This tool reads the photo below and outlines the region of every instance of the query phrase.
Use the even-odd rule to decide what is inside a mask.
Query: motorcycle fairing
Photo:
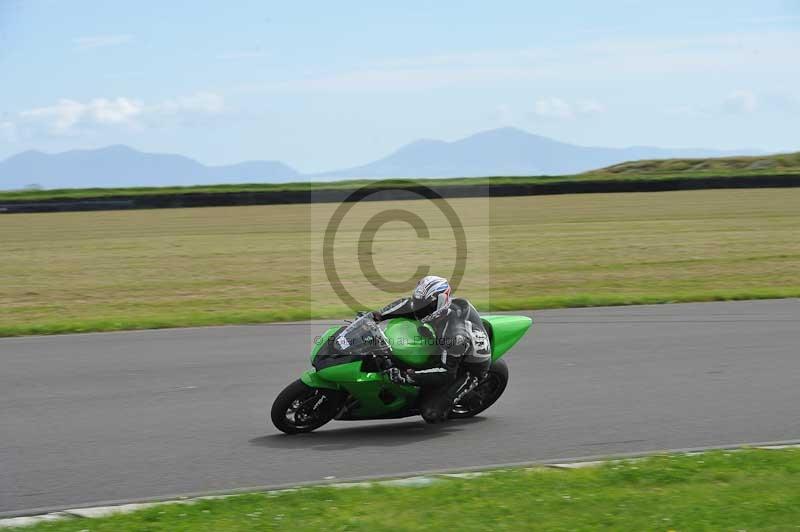
[[[419,393],[419,388],[407,385],[399,385],[388,381],[379,371],[365,371],[361,357],[355,359],[326,351],[332,343],[332,338],[343,328],[333,327],[325,332],[312,350],[312,364],[318,369],[306,371],[301,377],[302,382],[312,387],[345,390],[352,396],[355,402],[352,410],[347,413],[347,418],[352,419],[390,417],[400,417],[413,414],[413,406]],[[497,315],[487,315],[482,318],[490,337],[492,348],[492,359],[497,360],[517,343],[532,324],[532,319],[525,316]],[[402,336],[416,335],[418,322],[402,318],[394,318],[387,323],[386,335],[395,352]],[[430,357],[430,352],[425,350],[424,355],[419,355],[417,360],[407,357],[408,362],[417,362],[425,357]],[[401,345],[414,345],[411,340]]]

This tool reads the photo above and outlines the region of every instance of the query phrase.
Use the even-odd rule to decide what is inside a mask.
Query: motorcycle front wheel
[[[344,392],[328,389],[310,387],[298,379],[287,386],[276,398],[271,409],[271,418],[275,427],[286,434],[293,434],[310,432],[322,426],[334,418],[347,396]]]

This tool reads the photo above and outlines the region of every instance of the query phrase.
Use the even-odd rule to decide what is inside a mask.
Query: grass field
[[[619,531],[770,530],[796,530],[800,523],[800,449],[775,451],[751,450],[657,456],[641,461],[611,462],[597,468],[566,471],[540,468],[500,470],[474,479],[443,478],[424,487],[399,487],[379,486],[342,488],[318,487],[289,492],[245,495],[218,500],[204,500],[186,505],[164,505],[130,514],[97,519],[74,519],[38,525],[24,530],[62,532],[84,530],[95,532],[156,531],[347,530],[524,530],[570,531],[609,530]]]
[[[785,154],[750,157],[735,157],[700,159],[673,159],[632,161],[576,175],[542,176],[501,176],[466,178],[446,178],[426,179],[414,178],[412,182],[438,188],[455,185],[493,185],[539,183],[551,184],[564,182],[585,181],[657,181],[675,179],[700,179],[710,177],[732,177],[800,174],[800,152]],[[198,186],[71,189],[0,191],[0,201],[64,199],[194,193],[210,193],[276,191],[308,191],[324,189],[352,189],[369,184],[374,187],[394,187],[398,181],[393,179],[373,180],[358,179],[327,182],[315,182],[311,181],[291,183],[206,185]]]
[[[794,173],[800,171],[800,152],[760,156],[745,156],[693,159],[671,159],[630,161],[588,172],[587,175],[635,175],[639,176],[656,175],[678,175],[682,174],[695,175],[699,174],[712,175],[727,175],[746,174],[752,172],[769,172],[777,174]]]
[[[341,316],[351,314],[327,284],[319,251],[321,236],[336,204],[0,215],[0,335],[11,335],[235,323]],[[448,201],[464,221],[470,247],[467,273],[458,293],[474,300],[482,309],[503,309],[800,296],[800,189],[753,189],[461,199]],[[430,262],[433,272],[450,273],[453,267],[452,232],[434,204],[424,201],[360,203],[344,220],[336,241],[336,265],[345,284],[367,305],[381,306],[394,295],[374,290],[361,272],[357,258],[372,257],[379,273],[396,281],[411,277],[418,262]],[[389,208],[415,211],[431,225],[429,238],[418,238],[406,223],[390,222],[377,231],[373,250],[358,249],[359,232],[368,218]]]

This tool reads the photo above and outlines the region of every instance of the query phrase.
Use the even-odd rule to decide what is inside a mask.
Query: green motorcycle
[[[385,372],[388,367],[423,369],[435,365],[439,356],[430,326],[413,320],[398,318],[387,320],[384,330],[373,320],[371,314],[364,314],[345,327],[331,327],[316,341],[311,353],[312,370],[306,371],[300,378],[289,385],[276,397],[271,410],[272,423],[281,431],[288,434],[311,432],[333,419],[348,420],[390,419],[419,415],[418,400],[420,388],[391,382]],[[487,375],[479,382],[455,399],[449,418],[466,418],[474,416],[490,407],[506,389],[509,368],[501,357],[518,342],[532,324],[531,317],[503,315],[486,315],[481,318],[491,339],[492,363]]]

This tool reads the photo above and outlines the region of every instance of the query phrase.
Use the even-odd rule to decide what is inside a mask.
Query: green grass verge
[[[627,174],[632,175],[695,175],[700,173],[724,175],[746,174],[753,172],[796,173],[800,169],[800,152],[789,153],[761,156],[741,156],[710,158],[686,158],[643,160],[625,162],[596,170],[586,174],[621,175]]]
[[[126,515],[90,520],[72,520],[41,524],[24,530],[62,532],[86,529],[95,532],[156,531],[357,530],[549,530],[679,531],[702,530],[795,530],[800,524],[800,449],[777,450],[746,450],[656,456],[638,461],[611,462],[597,468],[564,471],[542,468],[500,470],[472,479],[444,478],[423,487],[372,486],[343,489],[316,487],[287,492],[245,495],[181,505],[164,505]]]
[[[320,319],[342,319],[351,317],[352,313],[345,306],[315,310],[305,309],[294,309],[282,311],[259,311],[220,313],[196,313],[176,314],[160,317],[129,319],[92,319],[44,321],[32,324],[0,325],[0,337],[11,337],[33,335],[46,335],[155,329],[207,326],[262,324],[268,323]],[[749,291],[724,291],[637,295],[603,294],[588,294],[569,296],[533,297],[486,302],[477,302],[478,309],[482,312],[524,310],[543,310],[547,309],[659,304],[792,298],[800,297],[800,287],[781,289],[756,289]]]

